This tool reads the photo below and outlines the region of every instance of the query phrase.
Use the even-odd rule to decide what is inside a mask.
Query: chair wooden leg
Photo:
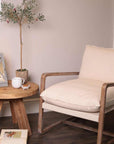
[[[43,127],[42,129],[43,125],[43,111],[44,111],[42,107],[42,106],[43,101],[41,97],[40,99],[39,107],[39,111],[38,124],[38,132],[41,133],[43,132]]]
[[[98,126],[98,131],[97,140],[97,144],[101,144],[102,142],[103,133],[104,121],[104,116],[105,115],[101,114],[100,115]]]
[[[97,144],[101,144],[102,143],[103,131],[103,121],[101,119],[99,122],[98,131],[97,140]]]
[[[0,112],[1,110],[3,105],[3,101],[0,101]]]
[[[42,98],[40,98],[40,103],[39,102],[38,131],[40,134],[43,134],[45,133],[52,128],[61,123],[63,123],[65,120],[69,119],[69,117],[65,118],[64,120],[60,120],[48,126],[46,128],[43,129],[43,112],[44,112],[44,109],[42,108],[42,103],[43,103],[43,101]],[[71,118],[71,117],[70,118]]]
[[[101,144],[102,143],[102,139],[103,133],[104,123],[105,109],[106,98],[107,86],[105,83],[102,87],[101,91],[101,95],[100,106],[99,118],[98,129],[97,142],[97,144]]]
[[[101,144],[102,142],[103,130],[104,126],[104,122],[105,110],[105,99],[106,101],[105,97],[102,97],[100,110],[99,115],[98,129],[97,142],[97,144]],[[102,93],[102,96],[106,94]],[[103,90],[103,92],[104,92],[104,91]]]

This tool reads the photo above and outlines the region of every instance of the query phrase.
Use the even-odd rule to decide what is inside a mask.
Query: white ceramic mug
[[[12,86],[15,88],[20,88],[22,85],[23,83],[24,85],[25,79],[18,77],[14,77],[12,80]]]

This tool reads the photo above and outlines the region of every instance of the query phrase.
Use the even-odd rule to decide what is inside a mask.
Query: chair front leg
[[[99,118],[98,129],[97,142],[97,144],[101,144],[102,142],[103,133],[104,123],[104,111],[102,107],[101,109],[103,110],[100,110]]]
[[[104,126],[104,122],[105,110],[106,96],[107,91],[108,87],[113,87],[114,85],[114,83],[104,83],[101,90],[101,94],[100,109],[99,118],[98,129],[97,144],[101,144],[102,142],[103,130]]]

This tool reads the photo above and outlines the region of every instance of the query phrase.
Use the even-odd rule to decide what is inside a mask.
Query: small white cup
[[[12,80],[12,86],[15,88],[20,88],[22,85],[23,83],[24,85],[25,79],[18,77],[14,77]]]

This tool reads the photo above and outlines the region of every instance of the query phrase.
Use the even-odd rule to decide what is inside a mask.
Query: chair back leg
[[[39,110],[38,123],[38,132],[41,133],[42,133],[43,129],[42,130],[43,123],[42,125],[43,115],[43,111],[44,111],[42,107],[42,105],[43,101],[41,97],[40,97]]]

